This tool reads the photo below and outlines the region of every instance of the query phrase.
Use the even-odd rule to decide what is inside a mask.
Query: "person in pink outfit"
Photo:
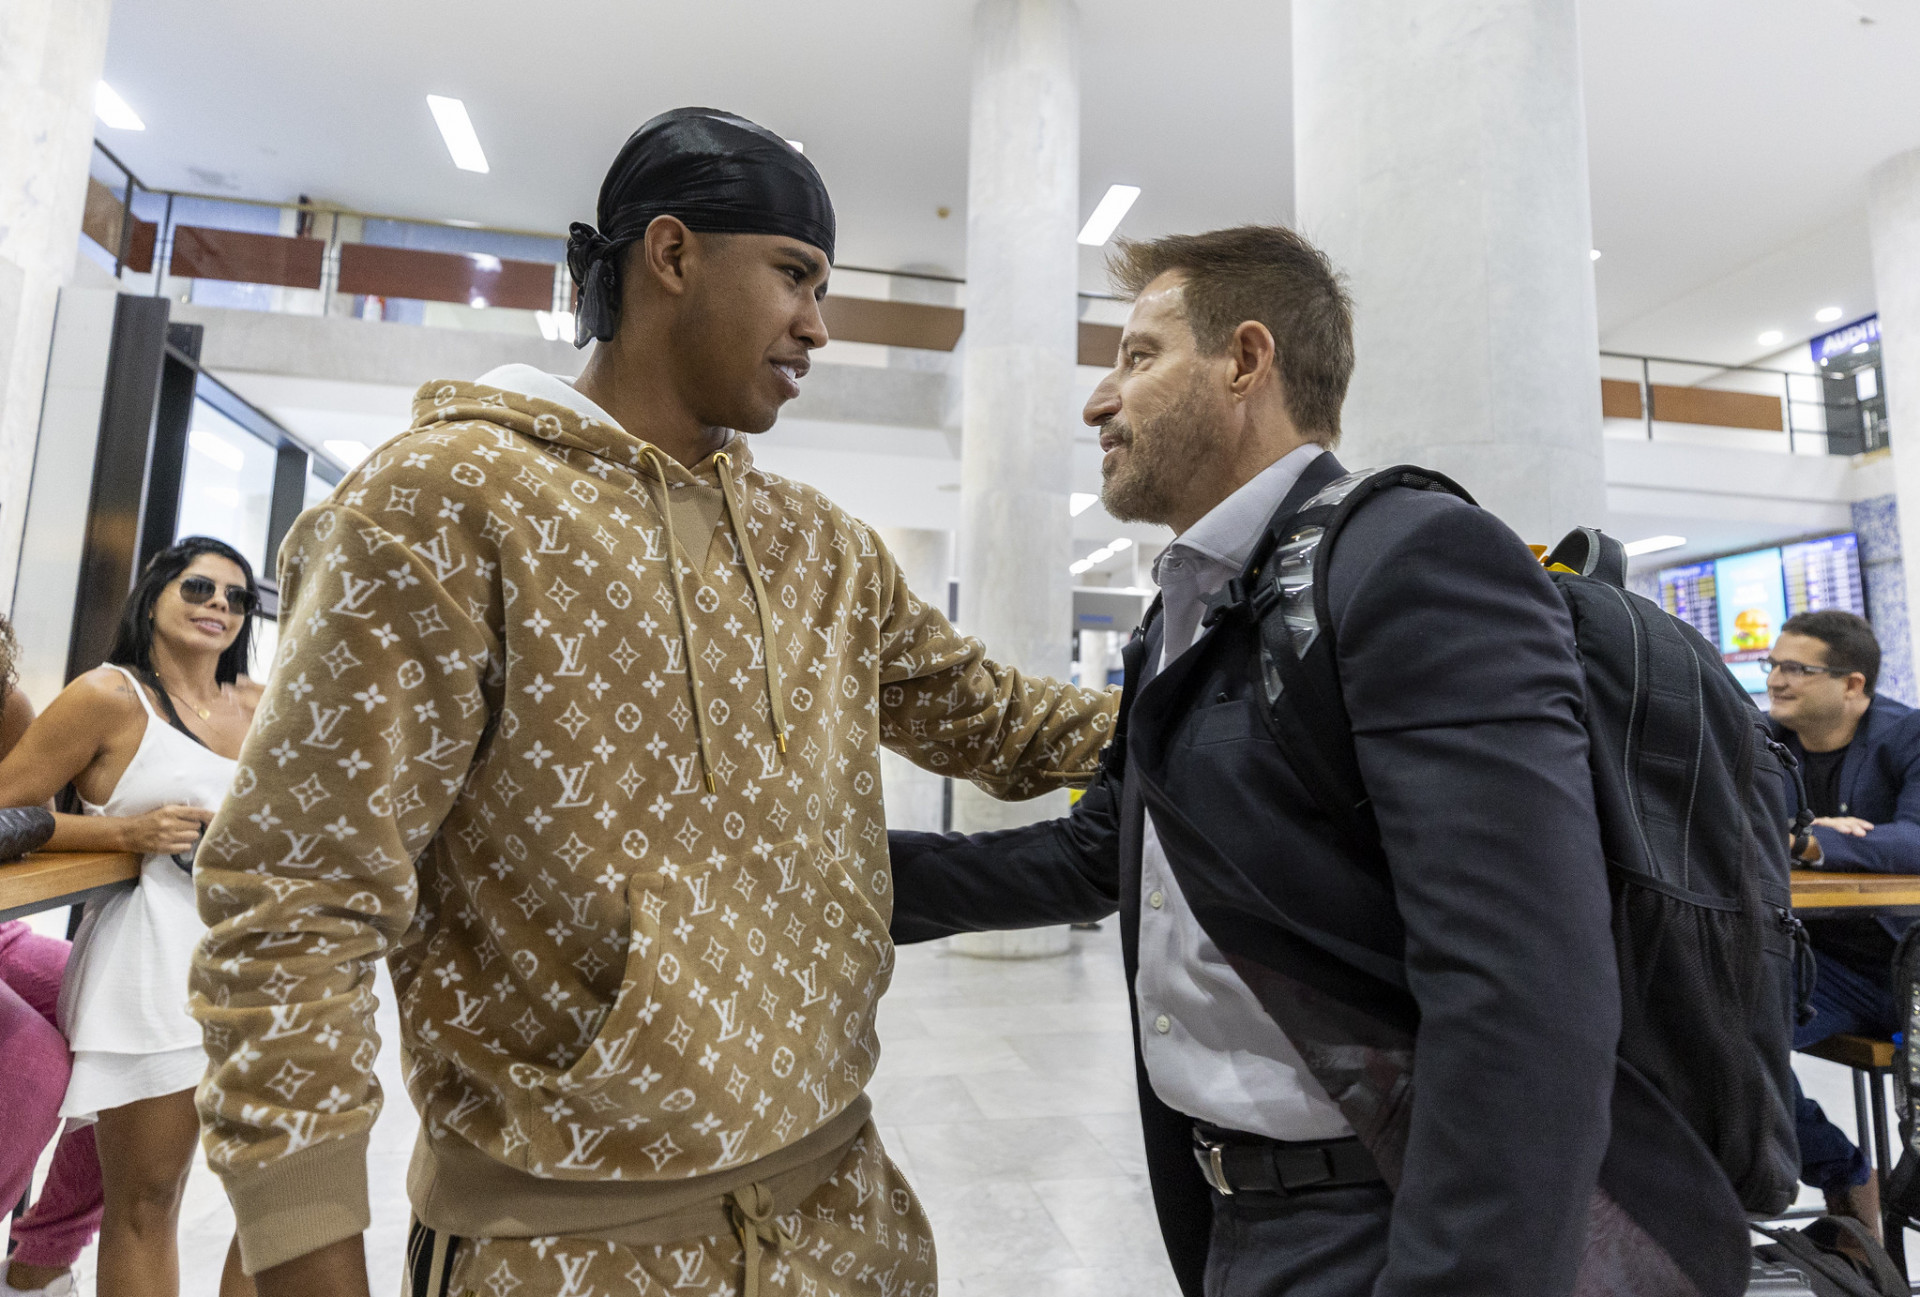
[[[58,1114],[68,1083],[71,1055],[56,1022],[57,999],[70,950],[69,943],[37,935],[23,922],[0,923],[0,1058],[6,1062],[0,1077],[0,1211],[18,1202],[28,1190],[38,1158],[59,1126]],[[71,1267],[100,1226],[103,1207],[101,1176],[91,1127],[83,1127],[61,1138],[42,1192],[25,1215],[13,1222],[11,1259],[0,1278],[0,1297],[23,1294],[65,1297],[74,1291]],[[0,758],[10,751],[34,716],[34,708],[16,686],[15,640],[5,619],[0,617]]]

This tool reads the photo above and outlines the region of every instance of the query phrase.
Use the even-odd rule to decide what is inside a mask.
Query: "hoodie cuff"
[[[261,1170],[223,1177],[234,1211],[243,1271],[250,1276],[365,1231],[370,1222],[366,1166],[369,1135],[364,1133],[326,1141],[280,1159]]]

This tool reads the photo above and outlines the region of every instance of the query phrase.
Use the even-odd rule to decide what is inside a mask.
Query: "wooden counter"
[[[1871,873],[1848,873],[1796,870],[1792,874],[1792,904],[1797,913],[1861,910],[1920,914],[1920,876]]]
[[[133,886],[140,873],[140,856],[126,853],[64,852],[40,852],[0,865],[0,920],[10,920],[44,910],[66,907]]]

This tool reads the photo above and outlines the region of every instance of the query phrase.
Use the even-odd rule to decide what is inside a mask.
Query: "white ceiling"
[[[844,262],[963,271],[970,0],[822,0],[797,8],[743,0],[571,0],[537,7],[504,0],[344,0],[324,6],[116,0],[106,75],[150,129],[101,133],[151,184],[283,200],[301,193],[366,209],[552,231],[589,214],[604,165],[630,129],[660,109],[692,102],[727,107],[801,140],[834,187]],[[1754,359],[1760,330],[1779,327],[1791,341],[1818,332],[1811,311],[1840,304],[1850,318],[1872,308],[1862,178],[1873,164],[1920,141],[1920,0],[1590,0],[1581,7],[1601,330],[1607,345],[1729,361]],[[1083,0],[1083,212],[1116,180],[1144,189],[1122,231],[1138,235],[1289,217],[1292,201],[1288,6],[1270,0]],[[453,169],[423,103],[429,91],[465,99],[493,166],[485,176]],[[1084,252],[1083,287],[1101,287],[1097,254]]]

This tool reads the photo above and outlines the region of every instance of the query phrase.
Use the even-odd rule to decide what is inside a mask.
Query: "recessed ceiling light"
[[[1078,243],[1088,246],[1101,246],[1108,242],[1118,225],[1142,191],[1136,186],[1116,184],[1111,186],[1090,215],[1078,236]]]
[[[1070,514],[1076,517],[1097,502],[1099,497],[1095,494],[1081,493],[1071,493],[1069,497]]]
[[[342,439],[324,441],[324,448],[337,459],[350,468],[358,464],[371,453],[371,447],[357,440]]]
[[[804,154],[805,150],[804,144],[801,141],[790,139],[784,141],[797,152]]]
[[[1075,575],[1083,574],[1091,568],[1094,564],[1089,560],[1082,559],[1077,561],[1070,565],[1070,572]]]
[[[143,121],[125,101],[105,81],[99,81],[96,86],[95,104],[97,117],[106,126],[113,129],[140,131],[146,129]]]
[[[1768,346],[1776,346],[1782,343],[1785,335],[1779,330],[1769,330],[1759,334],[1756,340],[1759,345]]]
[[[463,102],[456,98],[428,95],[427,102],[455,165],[460,169],[481,173],[488,173],[490,168]]]
[[[1816,312],[1814,317],[1817,322],[1826,323],[1838,320],[1843,314],[1843,308],[1838,306],[1830,306],[1821,309]]]
[[[1590,261],[1596,261],[1602,258],[1602,252],[1598,249],[1590,249]]]
[[[1133,542],[1130,538],[1122,537],[1109,542],[1107,548],[1114,553],[1121,552],[1132,547]]]
[[[1638,556],[1681,547],[1687,543],[1686,538],[1674,535],[1660,535],[1626,543],[1623,548],[1628,556]]]

